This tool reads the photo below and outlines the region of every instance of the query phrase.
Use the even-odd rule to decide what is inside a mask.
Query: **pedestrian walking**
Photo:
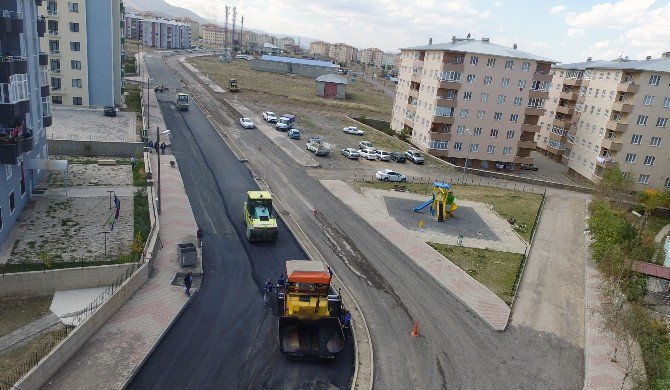
[[[150,150],[154,148],[154,144],[152,140],[149,140],[148,145],[147,145],[150,149]]]
[[[331,267],[329,266],[327,266],[328,272],[331,278],[332,278],[333,274],[333,271]]]
[[[315,217],[317,214],[317,208],[315,204],[312,210],[312,211]]]
[[[165,154],[165,150],[167,146],[163,141],[160,145],[161,153],[164,154]]]
[[[190,297],[190,291],[192,284],[193,277],[192,276],[192,271],[189,271],[184,277],[183,283],[184,283],[185,290],[185,294]]]
[[[344,317],[343,316],[342,327],[343,333],[346,339],[346,337],[350,330],[351,319],[351,315],[349,311],[346,311]]]
[[[198,247],[202,247],[202,243],[203,235],[204,234],[202,228],[198,226],[198,228],[196,234],[197,239],[198,243]]]
[[[134,167],[136,163],[136,160],[134,156],[132,156],[130,160],[131,166],[131,170],[134,171]]]

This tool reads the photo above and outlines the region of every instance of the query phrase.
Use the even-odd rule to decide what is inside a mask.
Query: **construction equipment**
[[[177,109],[181,111],[181,110],[188,111],[189,109],[189,95],[185,93],[181,92],[178,92],[176,96],[175,104],[176,104]]]
[[[236,79],[230,79],[228,89],[231,92],[239,92],[239,89],[238,84]]]
[[[330,287],[331,276],[322,262],[303,260],[290,260],[286,262],[287,280],[286,285],[277,287],[277,312],[279,316],[279,331],[280,351],[292,358],[331,359],[343,349],[344,341],[344,335],[340,320],[343,311],[341,297]]]
[[[247,191],[247,200],[244,204],[244,216],[246,224],[246,232],[247,238],[251,241],[269,241],[276,240],[278,236],[277,220],[272,217],[272,197],[269,191]]]

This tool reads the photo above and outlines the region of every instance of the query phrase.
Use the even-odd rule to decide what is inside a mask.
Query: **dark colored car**
[[[104,116],[112,117],[116,117],[117,116],[116,112],[116,108],[113,106],[108,106],[104,108]]]
[[[391,160],[396,162],[397,163],[404,163],[406,162],[406,158],[402,153],[398,152],[391,152],[390,154],[390,158]]]

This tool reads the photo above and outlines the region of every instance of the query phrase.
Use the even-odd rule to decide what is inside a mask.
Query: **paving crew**
[[[282,273],[280,274],[277,280],[277,288],[284,287],[286,283],[286,280]]]
[[[268,279],[264,286],[264,302],[266,303],[269,301],[270,297],[270,295],[273,289],[273,285],[270,277]]]

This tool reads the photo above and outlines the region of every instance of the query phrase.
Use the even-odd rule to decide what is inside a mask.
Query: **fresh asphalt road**
[[[512,326],[502,333],[493,331],[416,264],[329,193],[313,178],[256,130],[250,130],[234,140],[248,156],[255,175],[264,179],[279,198],[287,202],[290,212],[356,298],[367,319],[375,351],[375,389],[581,389],[583,378],[583,358],[581,349],[550,334],[519,326]],[[179,71],[191,94],[202,96],[200,101],[219,123],[236,125],[236,120],[221,109],[189,73]],[[421,337],[411,338],[410,333],[413,320],[419,320]],[[315,204],[319,210],[318,221],[311,215],[310,206]],[[168,62],[177,69],[176,58]],[[260,144],[264,145],[261,154],[257,149]]]
[[[177,112],[170,101],[159,102],[166,125],[171,131],[173,149],[196,220],[205,232],[203,243],[204,256],[203,260],[204,276],[201,289],[129,385],[131,389],[155,389],[178,388],[184,389],[283,388],[347,388],[353,373],[353,345],[349,342],[346,349],[333,362],[302,362],[290,361],[278,351],[277,318],[262,300],[261,287],[268,277],[274,280],[284,270],[284,261],[291,259],[306,259],[306,255],[283,223],[279,222],[279,241],[272,243],[250,243],[246,240],[243,219],[243,204],[248,190],[257,188],[247,167],[238,161],[195,104],[186,112]],[[157,67],[154,59],[148,58],[149,71],[155,83],[174,84],[173,76],[163,66]],[[163,94],[167,100],[172,96],[172,92]]]

